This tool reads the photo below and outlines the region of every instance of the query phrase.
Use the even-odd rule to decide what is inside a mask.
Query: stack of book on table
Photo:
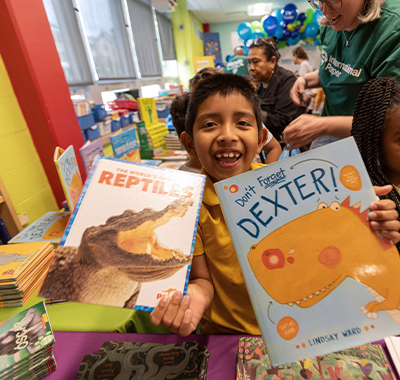
[[[184,149],[177,134],[175,133],[171,133],[173,134],[165,135],[164,138],[167,150],[184,150]]]
[[[25,380],[38,380],[43,378],[56,370],[56,364],[53,353],[54,338],[44,303],[42,302],[31,307],[0,323],[0,378],[6,380],[12,379]]]
[[[264,342],[261,337],[243,337],[239,339],[236,363],[236,380],[255,380],[261,379],[265,380],[280,379],[340,379],[344,380],[357,379],[381,379],[388,380],[397,379],[382,348],[379,344],[366,344],[339,351],[278,366],[272,366],[265,348]]]
[[[25,243],[9,245],[0,245],[0,308],[18,307],[23,306],[42,284],[49,268],[54,255],[54,249],[52,244],[48,242],[42,242],[38,243]]]
[[[170,379],[192,379],[205,380],[207,373],[209,354],[207,346],[201,346],[195,341],[171,344],[144,343],[134,342],[123,342],[105,341],[99,351],[100,352],[84,356],[78,373],[75,379],[115,379],[119,378],[124,379],[131,379],[135,378],[159,380]]]

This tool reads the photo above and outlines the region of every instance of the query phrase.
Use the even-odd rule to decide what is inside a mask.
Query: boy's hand
[[[369,219],[371,220],[371,227],[378,231],[382,235],[387,238],[391,240],[396,244],[400,241],[400,222],[398,219],[398,213],[396,210],[396,204],[391,200],[385,199],[371,204],[370,207]],[[392,189],[392,185],[381,186],[383,187],[374,186],[374,188],[376,195],[380,196],[388,194]]]
[[[160,325],[181,336],[188,336],[195,330],[203,314],[209,303],[207,300],[207,296],[203,289],[196,283],[189,283],[186,297],[182,298],[182,291],[176,291],[170,299],[168,295],[164,295],[155,309],[150,315],[151,322],[155,325]]]

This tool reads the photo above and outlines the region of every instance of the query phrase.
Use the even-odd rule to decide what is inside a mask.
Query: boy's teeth
[[[236,158],[240,156],[240,153],[236,153],[230,152],[231,153],[216,154],[216,157],[219,159],[223,157],[226,158],[231,158],[236,157]]]

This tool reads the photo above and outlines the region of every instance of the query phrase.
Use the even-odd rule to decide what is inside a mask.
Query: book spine
[[[0,237],[1,241],[5,244],[7,244],[10,239],[11,241],[11,238],[7,229],[2,218],[0,218]]]
[[[69,210],[70,210],[72,214],[74,207],[71,200],[69,196],[68,189],[67,189],[59,164],[56,160],[55,163],[56,167],[60,180],[68,205]]]

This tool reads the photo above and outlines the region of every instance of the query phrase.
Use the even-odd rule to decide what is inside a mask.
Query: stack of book
[[[53,350],[54,338],[44,303],[41,302],[33,306],[0,323],[0,379],[16,379],[20,380],[31,379],[39,380],[56,370],[56,363],[53,354]]]
[[[123,342],[105,341],[99,352],[84,356],[78,373],[75,379],[92,379],[89,374],[102,374],[103,378],[112,379],[110,378],[177,379],[206,379],[209,356],[209,352],[207,346],[199,346],[196,341],[171,344],[143,343],[133,342]]]
[[[312,358],[301,360],[278,366],[272,366],[265,347],[263,339],[259,337],[243,337],[239,339],[236,363],[236,380],[254,380],[261,379],[265,380],[280,379],[344,379],[395,379],[396,377],[381,346],[376,344],[367,344]]]
[[[11,245],[0,245],[0,308],[18,307],[23,306],[42,284],[49,268],[54,255],[54,249],[52,243],[26,243]]]
[[[175,133],[171,133],[173,134],[165,135],[164,138],[167,150],[184,150],[184,149],[177,134]]]

